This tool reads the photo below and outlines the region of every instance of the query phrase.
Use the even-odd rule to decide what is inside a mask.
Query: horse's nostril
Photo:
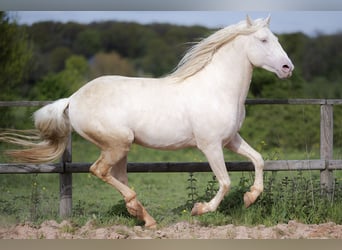
[[[290,66],[289,66],[285,64],[285,65],[282,66],[282,69],[286,72],[288,72],[290,70]]]

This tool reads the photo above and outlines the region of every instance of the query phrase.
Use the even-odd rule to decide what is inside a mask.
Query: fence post
[[[329,164],[329,160],[333,160],[333,105],[329,104],[322,104],[321,107],[320,133],[320,155],[321,159],[326,161],[325,170],[321,170],[320,177],[321,189],[321,193],[324,193],[328,195],[332,192],[334,179],[332,170],[328,169]]]
[[[65,173],[66,162],[67,163],[73,162],[72,161],[72,146],[71,133],[69,136],[68,143],[67,147],[63,154],[61,162],[61,164],[63,168],[63,173],[60,174],[60,206],[59,213],[61,218],[66,218],[71,216],[72,214],[72,173]]]

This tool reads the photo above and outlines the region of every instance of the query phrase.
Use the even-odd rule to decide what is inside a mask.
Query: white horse
[[[255,167],[255,181],[249,192],[244,195],[245,207],[251,206],[263,190],[263,170],[264,162],[261,155],[248,145],[238,134],[245,117],[245,109],[244,105],[251,81],[253,68],[260,67],[275,73],[280,78],[290,77],[294,66],[282,48],[277,39],[268,28],[270,18],[253,20],[248,17],[245,21],[227,27],[218,31],[191,48],[181,61],[175,71],[169,75],[160,79],[140,78],[131,78],[120,76],[103,76],[89,82],[68,98],[61,99],[38,110],[34,115],[35,124],[42,142],[35,143],[28,140],[30,136],[2,133],[2,140],[30,147],[9,152],[11,156],[22,161],[37,163],[51,161],[61,156],[66,146],[69,133],[73,130],[102,149],[100,157],[89,169],[92,173],[114,187],[123,195],[129,213],[144,221],[146,227],[155,227],[156,223],[138,200],[136,193],[127,186],[127,155],[133,142],[150,148],[161,149],[176,149],[188,147],[196,147],[204,153],[219,183],[219,190],[213,199],[208,202],[195,204],[191,215],[198,215],[215,210],[230,188],[230,182],[223,156],[223,147],[251,159]]]

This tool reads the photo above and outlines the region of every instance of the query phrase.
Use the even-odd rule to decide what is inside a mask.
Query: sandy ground
[[[130,227],[118,225],[102,228],[96,227],[90,222],[80,228],[73,227],[71,223],[67,221],[59,223],[55,221],[45,221],[39,226],[33,226],[29,224],[23,224],[0,229],[0,239],[342,239],[342,225],[338,225],[332,222],[318,225],[308,225],[292,221],[287,224],[279,224],[275,226],[268,227],[262,225],[251,227],[230,225],[210,227],[204,227],[195,223],[179,222],[170,226],[152,230],[146,229],[140,226]]]

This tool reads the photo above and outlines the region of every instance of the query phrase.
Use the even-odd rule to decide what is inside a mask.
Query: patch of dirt
[[[331,222],[317,225],[309,225],[300,223],[295,221],[291,221],[287,224],[279,224],[275,226],[269,227],[262,225],[252,227],[231,225],[207,227],[202,226],[196,223],[181,222],[165,227],[154,230],[147,229],[141,226],[129,227],[122,225],[117,225],[101,228],[95,227],[91,221],[80,228],[76,228],[69,221],[62,221],[60,224],[52,220],[43,222],[40,226],[33,226],[28,223],[5,228],[0,228],[0,238],[3,239],[302,239],[342,239],[342,226]]]

